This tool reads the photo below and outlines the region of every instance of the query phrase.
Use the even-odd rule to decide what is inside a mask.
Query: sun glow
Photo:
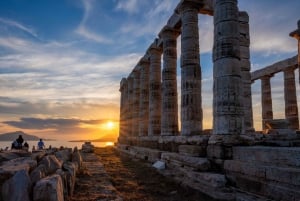
[[[113,146],[115,144],[112,142],[106,142],[105,146]]]
[[[108,121],[105,126],[107,128],[105,129],[111,130],[115,128],[115,126],[114,122],[110,121]]]

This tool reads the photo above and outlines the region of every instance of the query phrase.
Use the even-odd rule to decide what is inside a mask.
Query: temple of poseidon
[[[120,153],[134,158],[138,158],[154,164],[162,174],[173,178],[182,184],[195,189],[209,200],[234,200],[243,201],[260,200],[300,201],[300,142],[299,121],[295,75],[295,70],[299,68],[300,58],[300,19],[297,29],[289,34],[298,44],[298,55],[276,63],[251,73],[249,23],[249,17],[247,12],[238,10],[237,0],[181,0],[177,6],[173,14],[141,58],[127,77],[122,79],[120,85],[121,100],[120,105],[120,130],[117,149]],[[213,130],[203,130],[202,125],[203,118],[202,111],[201,77],[198,18],[198,14],[212,16],[214,20],[213,71]],[[285,119],[273,119],[271,78],[277,73],[283,73],[284,85]],[[262,131],[255,131],[253,124],[251,85],[257,80],[261,80]],[[180,126],[178,116],[177,63],[177,37],[181,38],[181,55],[180,59],[181,77]]]

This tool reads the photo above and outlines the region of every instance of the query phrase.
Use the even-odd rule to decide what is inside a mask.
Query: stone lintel
[[[258,79],[260,79],[265,76],[276,74],[276,73],[281,72],[288,68],[292,68],[296,69],[298,65],[298,63],[297,56],[294,56],[294,57],[284,60],[278,62],[264,68],[259,70],[257,70],[251,73],[251,80],[252,82]]]
[[[148,54],[150,58],[151,54],[152,51],[157,51],[162,52],[162,49],[160,44],[163,43],[159,40],[161,39],[155,38],[154,42],[148,47],[147,52],[147,56]]]
[[[181,9],[185,6],[190,5],[194,7],[196,6],[198,8],[198,12],[201,14],[205,14],[213,16],[213,0],[181,0],[175,9],[175,13],[180,13],[180,9]]]
[[[174,28],[167,25],[165,26],[164,26],[158,35],[159,35],[159,36],[161,40],[164,36],[173,35],[177,38],[180,34],[182,32],[179,30]]]
[[[181,26],[181,19],[179,14],[175,13],[173,13],[171,17],[169,19],[167,23],[167,26],[174,28],[180,28]]]

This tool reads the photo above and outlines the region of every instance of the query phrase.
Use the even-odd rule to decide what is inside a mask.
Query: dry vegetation
[[[124,157],[120,157],[113,147],[107,147],[105,148],[97,148],[95,151],[97,155],[101,157],[101,161],[104,165],[105,169],[110,177],[112,183],[119,193],[122,198],[126,201],[195,201],[201,201],[198,194],[194,191],[183,187],[171,180],[159,174],[155,169],[144,163]]]

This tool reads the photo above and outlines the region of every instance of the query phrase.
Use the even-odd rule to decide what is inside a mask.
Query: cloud
[[[85,38],[89,40],[94,41],[98,43],[102,43],[107,44],[112,43],[112,40],[98,33],[93,32],[87,28],[87,21],[88,21],[92,11],[93,5],[94,0],[81,0],[83,5],[84,10],[84,14],[82,19],[79,25],[75,31],[76,33]]]
[[[136,13],[139,12],[139,8],[138,8],[142,1],[140,0],[119,0],[116,6],[116,10],[122,10],[132,14],[132,13]]]
[[[47,118],[49,119],[33,118],[27,118],[23,117],[18,121],[6,121],[2,122],[2,123],[21,129],[33,129],[37,130],[52,129],[60,130],[68,128],[73,128],[80,127],[81,124],[94,125],[98,125],[102,123],[107,122],[107,120],[89,120],[75,119],[71,119],[61,118],[55,119]]]
[[[13,20],[2,18],[0,18],[0,23],[3,23],[9,26],[15,27],[28,33],[35,37],[37,37],[37,34],[34,29],[33,29],[21,24],[21,23],[18,22]]]

